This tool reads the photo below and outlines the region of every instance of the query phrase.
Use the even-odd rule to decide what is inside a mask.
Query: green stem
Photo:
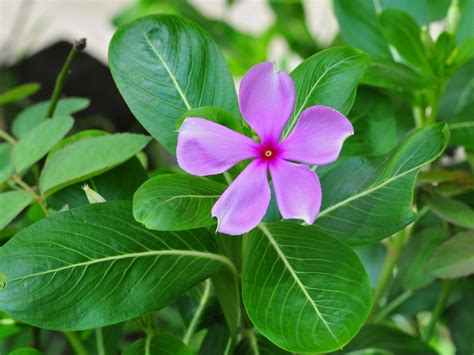
[[[393,273],[393,271],[398,261],[403,244],[404,244],[405,236],[404,229],[391,237],[388,242],[387,252],[387,256],[384,262],[380,276],[373,294],[372,304],[372,308],[371,313],[369,319],[373,319],[378,309],[379,303],[381,299],[385,294],[390,283]]]
[[[145,343],[145,355],[151,355],[151,342],[153,337],[153,333],[148,331]]]
[[[37,202],[40,206],[46,218],[49,214],[48,211],[46,207],[45,200],[32,189],[34,188],[31,187],[25,182],[17,175],[13,175],[11,178],[13,181],[31,195]]]
[[[0,129],[0,138],[2,138],[7,142],[12,145],[15,145],[16,143],[16,141],[14,137],[10,135],[5,131]]]
[[[229,173],[227,171],[223,173],[225,179],[228,185],[230,185],[233,181],[233,180]]]
[[[192,336],[195,332],[199,321],[203,313],[209,298],[211,286],[211,282],[209,278],[205,282],[204,290],[197,309],[183,337],[183,343],[188,345],[190,341]]]
[[[106,353],[104,343],[102,328],[97,328],[95,331],[96,335],[97,351],[98,355],[106,355]]]
[[[69,342],[71,346],[74,350],[75,351],[76,355],[88,355],[88,352],[78,336],[77,333],[70,331],[66,331],[68,332],[63,332],[63,333]]]
[[[81,39],[75,42],[56,80],[52,95],[46,116],[48,118],[53,116],[60,96],[66,79],[70,71],[71,65],[78,53],[83,50],[86,46],[86,39]]]
[[[413,114],[416,128],[420,128],[424,126],[425,119],[426,119],[423,108],[419,106],[415,106],[414,108],[413,106]]]
[[[423,334],[422,339],[424,342],[428,342],[432,335],[438,320],[441,315],[450,294],[453,288],[454,281],[449,279],[445,279],[442,283],[442,287],[436,304],[429,322]]]
[[[401,294],[384,307],[374,318],[373,321],[374,323],[378,323],[384,320],[386,317],[390,315],[393,310],[408,299],[414,294],[414,290],[407,290]]]

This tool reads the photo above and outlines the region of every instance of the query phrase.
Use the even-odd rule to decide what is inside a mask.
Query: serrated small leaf
[[[124,162],[132,157],[144,148],[151,139],[147,136],[136,134],[123,133],[111,135],[87,138],[76,142],[67,146],[56,153],[47,162],[41,174],[39,184],[40,190],[43,195],[47,195],[64,187],[86,179],[104,172]]]
[[[32,196],[28,193],[19,189],[18,191],[11,191],[0,193],[0,230],[10,223],[20,212],[30,204],[33,200]]]
[[[19,140],[14,146],[12,154],[13,162],[17,172],[21,172],[25,170],[45,156],[68,132],[72,127],[74,122],[72,118],[68,116],[55,116],[54,118],[45,120],[32,129]]]

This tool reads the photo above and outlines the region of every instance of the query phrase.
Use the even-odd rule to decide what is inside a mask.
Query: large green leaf
[[[13,102],[22,100],[30,96],[39,90],[40,88],[39,84],[35,83],[29,83],[18,86],[0,94],[0,105],[4,105]]]
[[[294,126],[300,115],[305,108],[318,104],[329,106],[346,115],[350,110],[354,101],[357,86],[365,71],[370,61],[369,57],[360,50],[344,46],[342,47],[335,47],[324,50],[303,61],[300,65],[291,72],[291,76],[294,81],[297,98],[294,112],[287,128],[287,131]]]
[[[399,9],[411,15],[417,21],[419,25],[427,25],[431,22],[440,20],[446,17],[447,10],[450,4],[451,0],[381,0],[380,4],[383,9]]]
[[[250,234],[242,274],[242,289],[244,303],[253,324],[263,335],[282,348],[293,352],[326,352],[340,348],[347,343],[360,329],[369,312],[371,300],[371,289],[368,277],[361,263],[356,255],[348,246],[334,238],[328,237],[309,228],[294,224],[278,222],[259,226]]]
[[[33,199],[31,195],[24,191],[20,190],[18,191],[11,191],[0,193],[0,230],[2,229],[9,223],[25,208],[31,203]]]
[[[170,15],[154,15],[141,18],[119,28],[111,41],[109,51],[109,62],[113,77],[121,93],[134,115],[151,134],[171,152],[175,151],[177,138],[176,121],[188,110],[202,106],[214,106],[222,108],[233,114],[238,114],[236,94],[232,78],[218,47],[209,35],[200,27],[187,19]]]
[[[49,105],[49,101],[45,101],[31,106],[22,111],[15,119],[12,126],[12,131],[15,136],[19,137],[23,136],[39,124],[45,119]],[[84,98],[67,98],[59,100],[55,111],[55,115],[69,115],[84,109],[89,105],[89,100]]]
[[[366,354],[407,355],[436,355],[435,351],[418,339],[391,327],[378,325],[368,325],[362,329],[362,330],[358,335],[344,350],[337,353],[338,354]]]
[[[145,182],[135,193],[133,209],[136,220],[140,222],[150,229],[159,230],[183,230],[209,226],[215,224],[216,220],[212,218],[211,213],[212,207],[220,196],[225,191],[226,186],[205,178],[181,174],[166,174],[154,177]]]
[[[403,11],[394,9],[389,9],[382,12],[380,16],[380,20],[384,34],[388,42],[393,45],[403,60],[412,65],[416,68],[427,74],[431,74],[432,72],[430,64],[427,55],[425,47],[421,40],[421,32],[419,27],[413,18]]]
[[[469,232],[461,233],[448,240],[439,247],[430,260],[429,265],[429,269],[431,274],[437,277],[444,278],[457,278],[466,276],[474,273],[474,232]]]
[[[71,144],[60,150],[49,159],[45,165],[40,177],[39,187],[42,194],[49,194],[66,186],[99,174],[104,172],[126,161],[143,149],[150,142],[150,137],[142,135],[125,133],[112,135],[86,138]]]
[[[193,353],[188,347],[173,335],[165,332],[159,332],[157,335],[149,336],[143,339],[139,339],[125,349],[122,353],[122,355],[150,355],[154,354],[165,355],[192,355]]]
[[[0,249],[0,269],[6,279],[6,287],[0,290],[0,310],[21,321],[47,329],[74,330],[100,327],[139,317],[162,307],[188,289],[212,275],[223,266],[233,267],[228,259],[213,252],[212,239],[207,231],[202,229],[179,233],[149,231],[133,220],[130,202],[106,202],[86,206],[58,214],[42,220],[20,232]]]
[[[399,230],[414,220],[415,214],[412,209],[413,193],[417,173],[421,167],[437,158],[444,150],[449,139],[449,133],[445,123],[440,123],[413,132],[391,153],[380,159],[353,158],[341,163],[327,172],[320,174],[323,193],[323,199],[320,213],[314,225],[319,230],[329,235],[334,236],[352,244],[362,244],[381,239]]]
[[[68,116],[54,116],[56,117],[44,121],[32,129],[19,140],[13,149],[12,155],[14,166],[18,172],[22,172],[45,156],[67,133],[72,127],[74,122],[72,118]]]
[[[346,43],[353,46],[361,49],[374,58],[392,59],[389,47],[382,32],[382,31],[373,1],[359,0],[334,0],[334,9],[340,28],[341,34]]]

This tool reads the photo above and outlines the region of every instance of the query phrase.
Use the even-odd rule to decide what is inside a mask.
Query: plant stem
[[[228,172],[227,171],[223,173],[225,179],[228,185],[229,185],[233,182],[232,178]]]
[[[423,334],[422,339],[424,342],[428,342],[432,335],[436,324],[445,306],[454,284],[454,280],[446,279],[442,283],[442,287],[436,304],[429,322]]]
[[[17,144],[16,143],[16,141],[14,137],[9,134],[5,131],[0,129],[0,138],[2,138],[10,144],[13,145]]]
[[[384,295],[390,283],[392,277],[393,271],[399,258],[402,246],[403,246],[405,238],[405,229],[392,236],[389,240],[387,248],[387,256],[384,262],[380,276],[373,294],[372,304],[372,308],[371,313],[369,319],[373,319],[378,309],[378,305],[381,299]]]
[[[98,355],[106,355],[104,344],[104,342],[102,328],[97,328],[95,331],[96,335],[97,351]]]
[[[56,80],[52,95],[46,116],[46,118],[52,117],[54,113],[60,96],[66,79],[71,67],[73,61],[79,52],[85,49],[86,45],[86,39],[84,38],[75,42]]]
[[[203,313],[209,298],[211,286],[211,282],[208,278],[205,282],[204,290],[197,309],[183,337],[183,343],[188,345],[190,340],[196,329],[199,321]]]
[[[25,182],[17,175],[13,175],[11,178],[13,181],[27,192],[37,201],[46,217],[49,215],[44,199],[39,195]]]
[[[76,355],[88,355],[88,352],[81,341],[76,332],[68,331],[67,332],[63,332],[63,333],[69,342],[71,346],[74,350],[75,351]]]
[[[401,294],[384,307],[377,315],[373,318],[374,323],[378,323],[382,321],[397,307],[408,299],[414,294],[414,290],[407,290]]]
[[[413,114],[416,128],[420,128],[424,126],[425,118],[426,120],[423,108],[419,106],[415,106],[414,108],[413,106]]]

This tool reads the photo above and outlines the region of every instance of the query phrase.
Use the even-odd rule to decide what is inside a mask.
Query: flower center
[[[271,161],[277,158],[279,154],[279,148],[277,144],[272,144],[266,143],[268,144],[262,144],[260,147],[260,158],[267,161]]]
[[[266,150],[264,154],[265,154],[266,157],[271,157],[273,154],[272,150]]]

